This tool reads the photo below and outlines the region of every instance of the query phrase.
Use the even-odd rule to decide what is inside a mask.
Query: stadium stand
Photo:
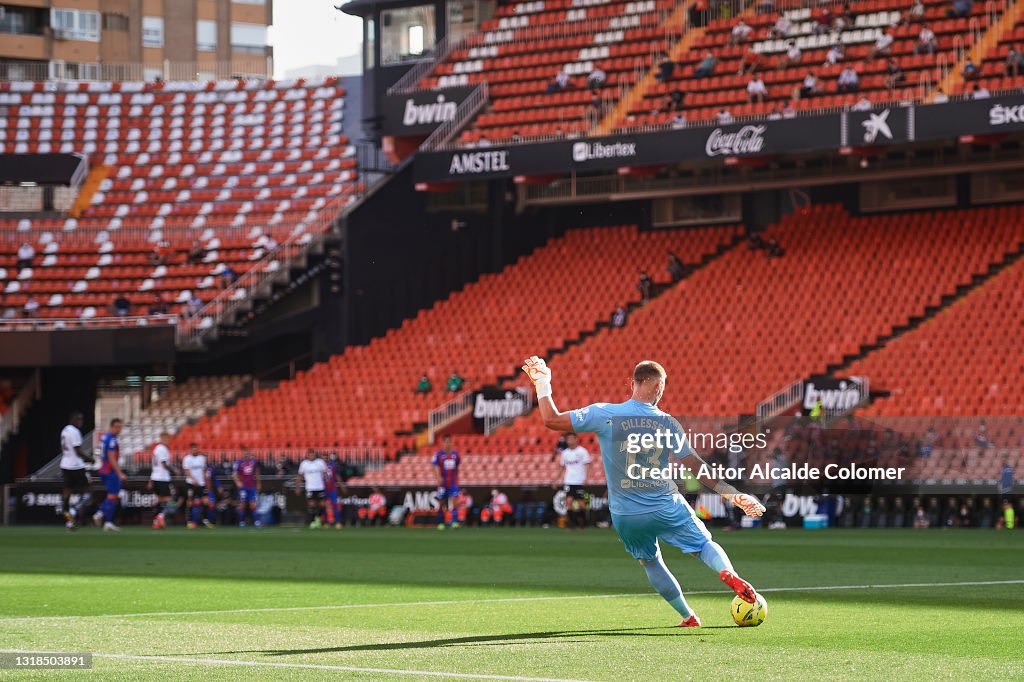
[[[1005,67],[1006,54],[1024,32],[1019,2],[971,2],[963,12],[944,0],[927,0],[918,15],[906,0],[872,0],[855,3],[712,3],[674,3],[661,0],[622,2],[512,2],[499,4],[496,17],[458,46],[417,85],[423,89],[488,83],[490,104],[458,137],[461,144],[501,143],[650,126],[681,125],[718,121],[725,111],[732,118],[794,115],[799,111],[848,108],[865,98],[874,103],[932,99],[942,87],[948,97],[968,92],[976,85],[998,90],[1020,86],[1024,64],[1012,72]],[[751,101],[747,91],[752,64],[767,88],[763,100]],[[856,89],[839,90],[838,76],[848,66],[858,73]],[[978,77],[963,78],[966,59],[972,56],[981,67]],[[717,61],[707,76],[694,73],[708,53]],[[733,32],[740,21],[752,29],[747,40],[736,42]],[[668,77],[652,77],[667,55],[674,64]],[[924,26],[934,34],[934,44],[926,48],[917,46]],[[608,76],[599,87],[590,88],[588,78],[597,68]],[[817,78],[813,90],[800,91],[809,72]],[[892,43],[877,52],[882,35],[892,36]],[[795,61],[786,56],[793,45],[800,51]],[[683,96],[678,106],[668,99],[675,91]],[[837,58],[828,54],[834,44],[842,51]],[[556,83],[560,71],[569,77]]]
[[[545,1],[499,4],[495,19],[482,23],[480,31],[473,35],[419,84],[425,88],[488,83],[492,110],[479,116],[473,129],[462,132],[463,143],[478,143],[482,137],[492,140],[586,133],[601,116],[595,113],[618,98],[618,86],[633,84],[638,66],[645,71],[653,54],[666,46],[666,41],[680,23],[683,5],[667,0],[637,0],[606,2]],[[587,81],[596,68],[607,75],[600,87],[590,88]],[[562,71],[569,77],[564,88],[551,85]]]
[[[491,384],[517,370],[521,357],[540,348],[559,348],[609,318],[618,305],[639,300],[638,275],[644,269],[653,275],[664,271],[669,249],[691,265],[738,237],[739,228],[730,226],[677,231],[641,231],[631,226],[607,228],[572,230],[497,274],[487,275],[366,346],[353,347],[272,390],[260,390],[229,408],[182,430],[172,444],[177,452],[194,440],[207,449],[259,444],[263,447],[315,447],[377,445],[393,452],[412,443],[410,437],[395,437],[427,419],[428,411],[452,397],[443,390],[444,380],[455,370],[467,380],[466,388]],[[425,372],[436,388],[429,394],[415,393],[416,382]],[[572,315],[565,315],[565,305],[571,306]]]
[[[217,411],[230,400],[236,397],[252,379],[246,375],[195,376],[181,383],[173,383],[156,395],[147,407],[132,411],[133,417],[125,422],[121,437],[122,451],[128,455],[137,454],[159,438],[161,432],[177,433],[185,424]]]
[[[1017,414],[1024,403],[1024,366],[1009,357],[1019,345],[1024,322],[1024,266],[1018,262],[917,328],[894,339],[882,348],[853,363],[846,371],[851,375],[864,374],[872,377],[876,388],[890,391],[890,396],[878,398],[860,413],[871,416],[911,416],[925,414],[939,414],[953,416],[1011,416]]]
[[[114,298],[125,297],[134,313],[145,314],[152,308],[172,314],[190,313],[189,300],[207,303],[224,287],[286,242],[325,228],[338,209],[357,194],[354,151],[340,131],[345,92],[336,78],[304,81],[128,82],[0,82],[0,152],[23,154],[55,152],[87,154],[93,167],[73,210],[77,215],[0,219],[0,281],[4,282],[4,317],[89,318],[111,315]],[[18,267],[17,250],[27,241],[37,253],[30,267]]]
[[[854,4],[852,11],[838,4],[790,9],[777,13],[745,13],[741,17],[711,22],[705,34],[681,60],[674,77],[651,88],[620,125],[669,124],[677,114],[664,110],[665,97],[678,88],[685,96],[683,109],[687,122],[712,121],[723,108],[733,117],[782,114],[782,105],[789,102],[793,111],[851,107],[863,96],[874,102],[924,99],[941,80],[941,73],[956,64],[958,51],[964,51],[996,16],[994,7],[976,2],[966,17],[946,18],[949,2],[933,1],[924,4],[924,17],[910,22],[903,17],[910,4],[901,0],[873,0]],[[749,67],[756,62],[756,73],[766,84],[767,94],[761,102],[748,102]],[[838,91],[838,75],[849,65],[859,74],[859,86],[855,92]],[[914,51],[923,25],[927,24],[938,40],[933,53]],[[718,60],[711,76],[699,77],[694,72],[708,52]],[[738,21],[744,21],[752,30],[749,40],[737,43],[731,40]],[[799,89],[809,72],[817,77],[816,93],[800,96]],[[886,32],[893,38],[888,53],[872,56],[877,41]],[[903,74],[898,83],[887,82],[889,53]],[[801,51],[795,63],[781,62],[791,42]],[[828,51],[835,43],[842,47],[842,57],[834,64],[828,63]],[[781,16],[791,27],[783,34],[773,30]],[[827,10],[830,30],[819,30],[819,19]],[[835,21],[844,21],[846,28],[835,31]]]
[[[750,415],[758,402],[797,378],[817,374],[940,303],[942,299],[1024,246],[1021,206],[1014,205],[958,211],[936,211],[853,217],[837,205],[821,205],[790,215],[764,235],[777,240],[786,250],[782,258],[766,258],[762,252],[736,248],[634,313],[625,329],[605,330],[551,359],[560,408],[628,398],[628,379],[639,348],[665,364],[671,374],[663,409],[681,416]],[[556,439],[529,413],[489,436],[456,435],[456,445],[468,454],[486,455],[547,453]],[[390,468],[374,474],[376,482],[399,482]],[[593,449],[596,444],[587,436],[582,443]],[[1006,361],[1004,355],[994,355],[992,362]]]

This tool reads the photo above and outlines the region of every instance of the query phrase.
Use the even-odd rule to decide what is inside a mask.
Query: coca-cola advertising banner
[[[943,140],[967,134],[989,134],[1024,130],[1024,94],[928,105],[879,106],[867,111],[850,111],[795,118],[716,126],[705,126],[591,138],[516,145],[467,148],[416,154],[414,173],[416,181],[424,183],[598,171],[613,171],[619,168],[665,165],[680,163],[719,162],[727,158],[801,154],[832,151],[842,147],[865,147],[899,145],[920,141]]]

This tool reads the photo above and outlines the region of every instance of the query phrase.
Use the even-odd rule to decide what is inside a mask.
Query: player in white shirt
[[[187,503],[191,511],[191,515],[188,528],[193,529],[197,527],[201,518],[203,524],[208,527],[214,526],[211,519],[213,508],[208,509],[206,514],[202,514],[202,508],[208,501],[208,491],[206,478],[207,468],[207,458],[199,451],[197,443],[190,443],[190,453],[183,458],[182,462],[187,490]]]
[[[77,410],[71,413],[68,424],[62,430],[60,436],[61,458],[60,466],[63,480],[62,501],[66,528],[73,531],[76,527],[76,520],[80,512],[91,499],[90,485],[86,472],[86,463],[92,463],[94,459],[88,447],[84,445],[81,430],[84,419],[82,413]],[[79,500],[75,507],[71,507],[70,500],[72,494],[79,494]]]
[[[149,488],[157,495],[157,500],[154,510],[154,517],[152,525],[153,529],[163,529],[166,524],[166,517],[172,510],[171,482],[173,473],[170,451],[167,444],[171,434],[162,431],[159,441],[152,449],[151,474]]]
[[[560,463],[565,470],[563,482],[567,513],[570,526],[575,526],[578,530],[583,531],[586,521],[587,493],[584,487],[587,479],[589,466],[592,460],[588,451],[578,444],[577,434],[569,432],[566,436],[566,448],[562,451]]]
[[[305,488],[309,526],[311,528],[321,528],[320,514],[325,496],[325,486],[324,477],[327,471],[327,464],[319,457],[315,451],[311,450],[307,452],[307,457],[299,466],[296,479],[296,488],[299,493]]]

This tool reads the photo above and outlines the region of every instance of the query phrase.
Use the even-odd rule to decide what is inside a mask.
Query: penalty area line
[[[649,597],[659,596],[652,592],[591,595],[571,595],[423,601],[305,606],[245,608],[213,610],[173,611],[78,615],[42,616],[20,616],[0,617],[0,623],[20,621],[109,619],[259,613],[295,612],[407,607],[449,606],[466,604],[513,603]],[[1024,585],[1024,578],[1009,580],[904,583],[778,587],[760,588],[758,592],[768,593],[853,590],[875,590],[1010,585]],[[720,594],[726,590],[685,591],[686,596]]]
[[[446,672],[422,670],[380,668],[322,664],[313,664],[227,659],[182,657],[155,655],[137,655],[118,653],[92,653],[93,658],[129,661],[139,661],[165,663],[182,663],[194,665],[206,665],[279,668],[378,674],[424,677],[432,677],[520,682],[586,682],[571,679],[507,675]],[[0,653],[11,654],[29,654],[34,652],[20,650],[0,649]]]

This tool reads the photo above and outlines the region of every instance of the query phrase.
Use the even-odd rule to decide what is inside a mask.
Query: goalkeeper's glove
[[[765,513],[766,509],[753,495],[738,492],[734,487],[728,484],[720,482],[714,488],[715,492],[719,494],[726,500],[731,502],[742,510],[746,516],[756,518],[761,516]]]
[[[551,370],[547,366],[545,361],[537,356],[532,356],[526,360],[522,368],[534,385],[538,399],[551,396]]]

